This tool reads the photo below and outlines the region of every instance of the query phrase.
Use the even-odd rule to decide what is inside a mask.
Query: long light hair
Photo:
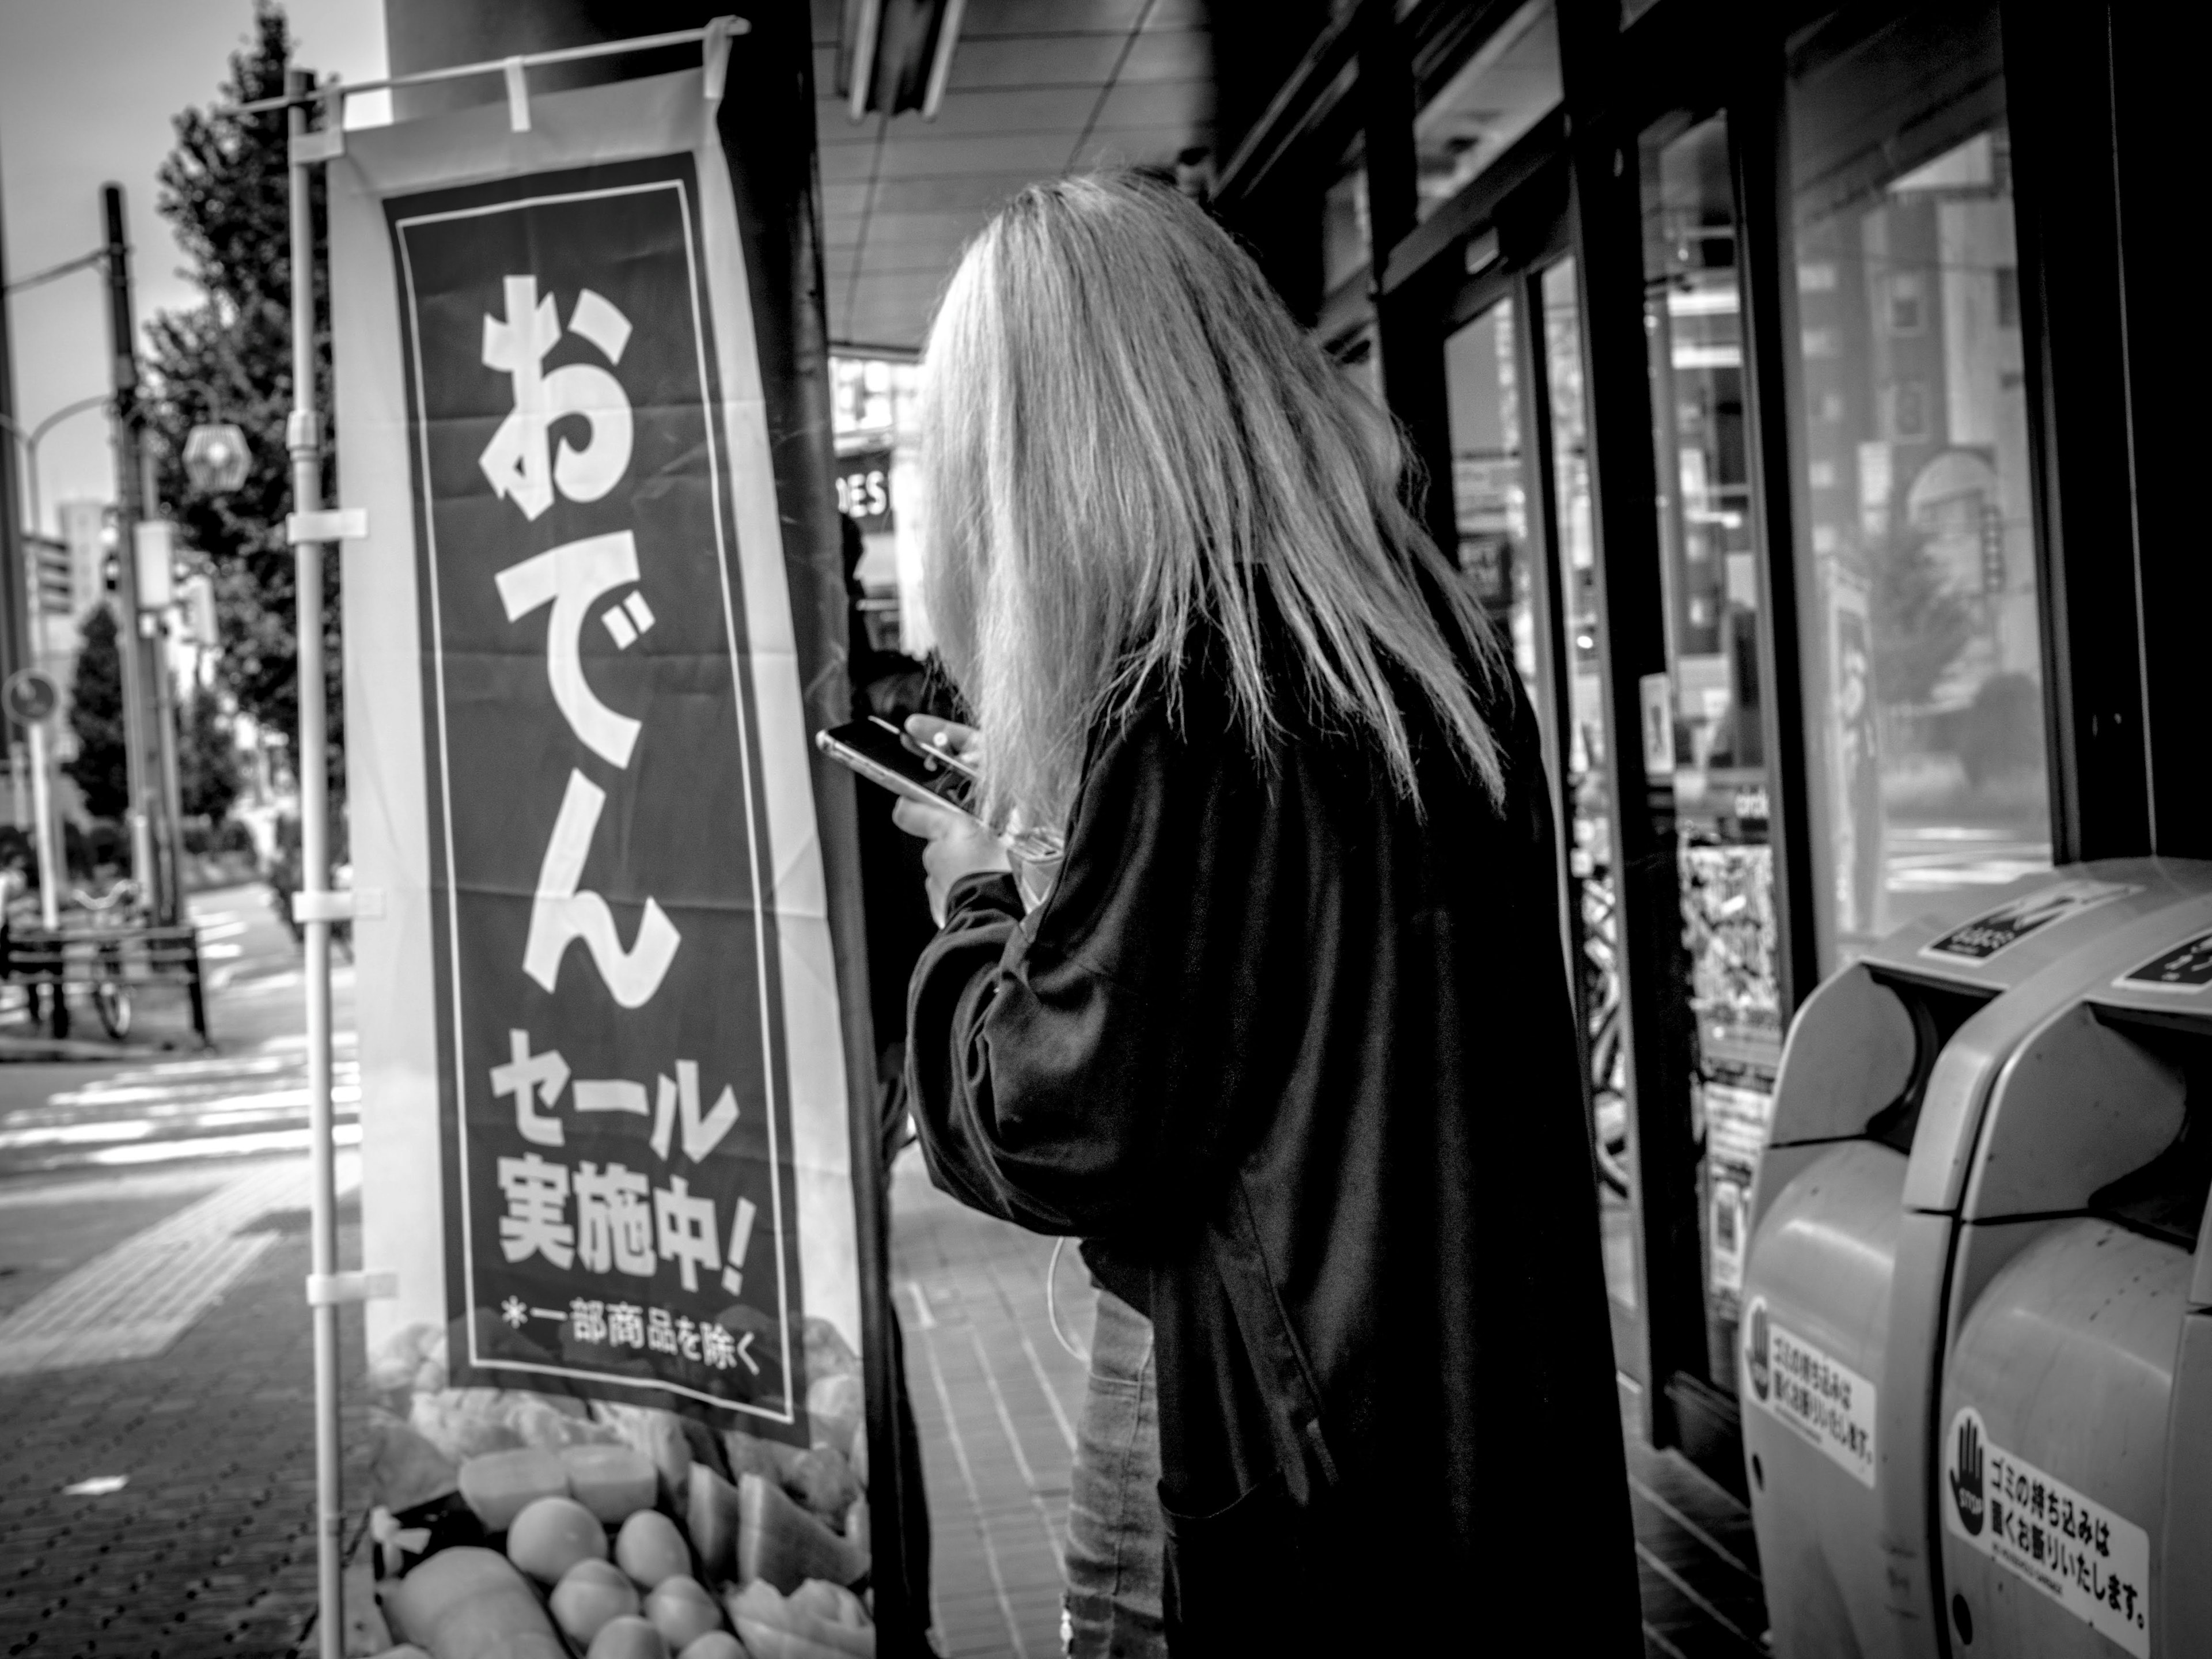
[[[1172,190],[1135,178],[1076,177],[1028,187],[974,238],[951,281],[929,335],[921,391],[927,499],[924,594],[946,665],[986,731],[982,811],[994,822],[1065,823],[1091,732],[1156,689],[1179,711],[1188,656],[1200,628],[1214,635],[1237,724],[1263,763],[1281,728],[1281,696],[1265,659],[1258,572],[1297,650],[1308,707],[1326,728],[1364,730],[1381,748],[1400,793],[1419,804],[1413,748],[1391,679],[1394,672],[1431,704],[1458,757],[1494,799],[1502,790],[1499,753],[1470,682],[1495,677],[1502,657],[1486,619],[1397,495],[1407,453],[1395,425],[1294,323],[1249,256],[1200,210]],[[1444,602],[1442,623],[1423,587]]]

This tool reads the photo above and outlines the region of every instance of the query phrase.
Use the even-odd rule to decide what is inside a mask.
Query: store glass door
[[[1641,1382],[1640,1316],[1623,1042],[1624,1005],[1617,956],[1611,803],[1607,765],[1583,337],[1575,261],[1563,253],[1564,228],[1522,268],[1492,269],[1466,285],[1450,314],[1445,349],[1458,565],[1510,647],[1542,727],[1559,842],[1564,948],[1581,1024],[1589,1113],[1596,1151],[1603,1256],[1620,1364]]]
[[[1783,1033],[1760,660],[1762,549],[1752,494],[1741,270],[1727,118],[1675,116],[1646,129],[1639,146],[1644,291],[1666,668],[1641,681],[1642,744],[1654,811],[1671,812],[1686,983],[1665,990],[1687,1000],[1690,1146],[1675,1150],[1695,1163],[1698,1254],[1705,1306],[1704,1384],[1731,1399],[1750,1189],[1764,1146]]]

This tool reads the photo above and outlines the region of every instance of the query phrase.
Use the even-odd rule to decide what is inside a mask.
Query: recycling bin
[[[2212,1291],[2212,1248],[2203,1222],[2212,1171],[2212,905],[2199,904],[2189,934],[2139,946],[2027,1036],[1992,1093],[1967,1180],[1954,1248],[1941,1384],[1936,1509],[1941,1516],[1942,1593],[1954,1655],[2175,1656],[2212,1654],[2206,1579],[2212,1559],[2212,1352],[2204,1338]]]
[[[1776,1650],[1781,1659],[1932,1659],[1944,1651],[1930,1538],[1933,1408],[1951,1255],[1965,1182],[1991,1091],[2021,1044],[2052,1015],[2142,956],[2145,940],[2172,942],[2212,921],[2212,863],[2133,860],[2101,861],[2039,875],[1991,893],[1964,921],[1911,923],[1832,977],[1808,1000],[1792,1025],[1777,1085],[1772,1133],[1753,1189],[1738,1360],[1746,1463]]]

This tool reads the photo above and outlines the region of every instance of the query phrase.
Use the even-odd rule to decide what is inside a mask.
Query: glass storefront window
[[[1576,264],[1568,258],[1554,264],[1542,275],[1543,356],[1551,415],[1558,574],[1567,690],[1567,728],[1559,744],[1569,841],[1567,900],[1573,914],[1577,1000],[1587,1037],[1604,1268],[1609,1294],[1627,1310],[1638,1306],[1632,1230],[1622,984],[1618,963],[1611,804],[1607,790],[1591,482]]]
[[[1996,8],[1971,6],[1899,21],[1842,52],[1793,66],[1787,92],[1793,214],[1790,231],[1802,397],[1793,414],[1803,462],[1796,516],[1818,930],[1824,970],[1925,909],[2047,866],[2051,858],[2041,648],[2010,157]]]
[[[1324,295],[1333,295],[1366,270],[1370,261],[1370,230],[1368,190],[1363,146],[1356,142],[1342,161],[1336,179],[1324,195],[1322,252]]]
[[[1761,715],[1757,523],[1751,510],[1738,248],[1726,118],[1668,120],[1646,131],[1641,147],[1647,365],[1651,394],[1668,671],[1643,684],[1644,767],[1656,796],[1670,793],[1695,1038],[1691,1121],[1698,1145],[1711,1383],[1732,1391],[1734,1338],[1740,1303],[1751,1182],[1763,1150],[1781,1041],[1768,785]]]
[[[1561,100],[1561,84],[1557,22],[1553,0],[1531,0],[1507,20],[1420,109],[1413,122],[1418,165],[1418,215],[1424,219],[1458,192]]]
[[[1457,525],[1456,561],[1485,609],[1507,638],[1532,702],[1536,696],[1535,641],[1529,590],[1527,491],[1522,469],[1521,417],[1514,302],[1505,298],[1449,337],[1445,346],[1452,453],[1452,484]]]

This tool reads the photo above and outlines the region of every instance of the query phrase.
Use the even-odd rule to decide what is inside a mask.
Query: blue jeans
[[[1098,1295],[1088,1386],[1073,1470],[1062,1632],[1069,1659],[1164,1659],[1167,1651],[1163,1625],[1164,1524],[1158,1496],[1160,1462],[1152,1331],[1149,1320],[1103,1286]]]

